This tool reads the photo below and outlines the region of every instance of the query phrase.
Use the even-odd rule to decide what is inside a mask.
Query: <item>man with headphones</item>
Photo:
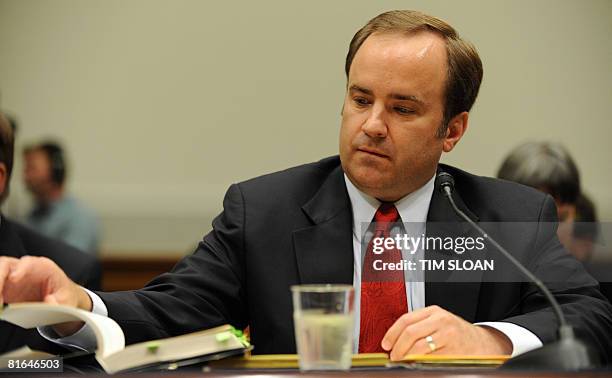
[[[98,222],[93,212],[74,197],[66,193],[65,186],[67,171],[63,150],[59,144],[47,141],[36,145],[30,146],[24,149],[24,179],[27,190],[34,196],[35,205],[33,209],[27,216],[27,224],[36,230],[50,237],[59,239],[81,250],[96,254],[98,249]]]

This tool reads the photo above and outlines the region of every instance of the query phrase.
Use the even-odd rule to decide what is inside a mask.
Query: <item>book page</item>
[[[97,347],[96,356],[103,358],[123,349],[125,345],[124,335],[118,324],[113,320],[109,318],[68,306],[58,305],[53,305],[40,302],[10,304],[0,312],[0,319],[27,329],[44,326],[52,325],[65,322],[78,321],[83,321],[92,329],[96,337],[97,343]]]
[[[130,345],[120,352],[109,356],[104,359],[97,360],[109,374],[140,366],[169,361],[175,361],[199,357],[230,350],[245,349],[245,345],[233,334],[231,326],[226,325],[209,329],[163,339],[153,340]]]

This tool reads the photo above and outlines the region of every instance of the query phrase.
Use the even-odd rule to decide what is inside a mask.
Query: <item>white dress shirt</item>
[[[376,211],[380,205],[380,201],[358,190],[345,175],[345,181],[351,204],[353,217],[353,240],[354,270],[353,283],[355,290],[355,335],[359,335],[360,315],[361,260],[361,241],[363,237],[369,238],[365,231],[374,217]],[[406,228],[405,232],[415,235],[420,235],[425,232],[425,224],[434,188],[435,175],[424,186],[396,202],[395,205]],[[520,326],[506,322],[484,322],[475,324],[494,328],[505,334],[512,341],[513,347],[512,357],[517,355],[542,346],[540,339],[530,331]],[[93,351],[95,347],[95,337],[87,325],[86,325],[74,334],[63,338],[57,338],[51,327],[40,327],[39,331],[43,337],[59,344],[85,350]],[[425,286],[423,278],[418,276],[415,272],[405,271],[406,292],[408,303],[407,311],[412,311],[425,307]],[[85,289],[92,300],[93,305],[92,312],[104,316],[108,316],[107,308],[99,296],[92,292]],[[423,254],[422,250],[413,254],[403,253],[403,259],[409,260],[422,258]],[[358,350],[359,337],[355,337],[354,352]]]

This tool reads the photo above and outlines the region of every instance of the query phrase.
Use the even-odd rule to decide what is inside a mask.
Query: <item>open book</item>
[[[0,313],[0,319],[24,328],[32,328],[74,321],[82,321],[88,324],[94,332],[97,343],[95,358],[102,368],[108,373],[113,373],[160,364],[194,359],[200,362],[209,359],[214,359],[229,355],[242,354],[250,347],[248,342],[241,332],[229,325],[225,325],[210,329],[179,336],[134,344],[126,347],[124,335],[118,324],[112,319],[71,307],[34,302],[13,304],[6,306]]]

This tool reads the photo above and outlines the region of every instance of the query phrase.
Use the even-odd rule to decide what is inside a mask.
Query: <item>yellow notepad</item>
[[[430,355],[427,354],[423,355],[406,355],[402,361],[398,363],[410,363],[422,365],[449,366],[471,366],[496,367],[501,365],[511,357],[507,355],[480,355],[476,356],[472,355]]]
[[[441,367],[445,366],[486,367],[497,367],[504,363],[510,357],[506,355],[487,355],[477,356],[455,355],[407,355],[402,361],[394,362],[390,361],[387,354],[383,353],[370,353],[366,354],[357,354],[352,356],[352,367],[379,367],[408,365],[417,366],[436,366]],[[294,354],[274,354],[272,355],[249,355],[211,362],[209,366],[213,368],[226,369],[296,369],[299,367],[298,362],[298,356]]]

